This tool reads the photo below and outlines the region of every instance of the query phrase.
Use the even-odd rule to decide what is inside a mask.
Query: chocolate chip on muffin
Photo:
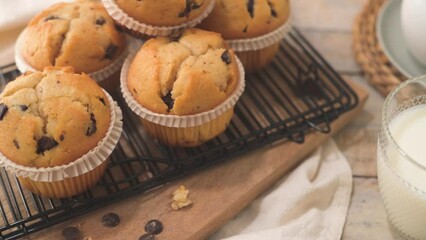
[[[53,138],[45,136],[42,136],[37,142],[37,146],[36,153],[38,154],[42,154],[46,151],[48,151],[52,149],[58,145],[58,141],[57,143]]]
[[[228,50],[225,50],[221,56],[221,59],[228,65],[232,63],[231,57]]]
[[[90,121],[91,121],[89,126],[86,132],[86,135],[89,136],[93,135],[97,130],[96,121],[96,119],[93,113],[91,113],[90,116]]]
[[[3,119],[5,116],[8,110],[8,108],[5,104],[1,103],[0,104],[0,121],[3,120]]]

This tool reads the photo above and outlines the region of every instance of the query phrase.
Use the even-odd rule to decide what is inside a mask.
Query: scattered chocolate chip
[[[92,114],[91,112],[90,117],[91,122],[86,132],[86,136],[90,136],[94,134],[97,130],[96,121],[95,117],[93,113]]]
[[[271,3],[273,2],[268,1],[268,4],[270,8],[271,14],[271,16],[276,17],[274,18],[278,17],[278,15],[273,4]]]
[[[44,19],[45,22],[52,20],[61,19],[59,17],[55,16],[50,16]]]
[[[101,17],[97,19],[96,22],[97,25],[101,25],[101,26],[105,24],[106,22],[104,18],[102,17]]]
[[[254,0],[248,0],[247,3],[247,10],[249,13],[251,18],[254,18]]]
[[[228,50],[225,50],[221,56],[221,58],[227,65],[231,64],[232,60],[231,61],[231,57]]]
[[[145,226],[145,230],[146,232],[151,234],[156,235],[160,234],[163,230],[163,224],[158,220],[150,220]]]
[[[98,97],[99,101],[105,106],[106,106],[106,103],[104,98],[100,97]]]
[[[59,144],[54,139],[49,137],[43,136],[37,142],[37,146],[36,153],[38,154],[42,154],[46,151],[48,151],[57,146]]]
[[[136,95],[138,93],[136,89],[134,88],[133,87],[133,91]]]
[[[194,0],[186,0],[186,4],[185,8],[182,12],[178,14],[178,17],[189,17],[190,12],[193,10],[200,8],[202,4],[197,4],[199,3],[194,2]]]
[[[173,107],[174,105],[174,99],[173,101],[171,93],[170,91],[167,95],[162,97],[163,102],[167,105],[168,109],[169,112]]]
[[[120,219],[118,215],[114,213],[108,213],[103,216],[101,221],[104,226],[107,227],[111,228],[116,226],[120,224]]]
[[[145,234],[140,237],[139,236],[139,240],[155,240],[155,236],[151,234]]]
[[[65,138],[63,133],[62,135],[61,133],[60,137],[60,141],[64,141],[64,137]]]
[[[75,227],[66,227],[62,232],[63,237],[67,240],[79,240],[84,238],[84,236],[82,232],[77,228]]]
[[[20,111],[25,111],[29,108],[28,107],[27,105],[19,105],[19,108],[22,110]]]
[[[5,104],[1,103],[0,104],[0,121],[3,120],[3,119],[5,116],[8,110],[8,108]]]
[[[118,49],[118,47],[112,44],[110,44],[105,50],[105,55],[103,56],[107,59],[113,59]]]
[[[13,142],[16,148],[19,149],[20,149],[20,147],[19,142],[15,139],[14,138]]]

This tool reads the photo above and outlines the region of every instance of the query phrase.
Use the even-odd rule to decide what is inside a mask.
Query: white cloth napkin
[[[352,176],[350,167],[346,159],[337,147],[333,140],[329,140],[300,165],[279,182],[270,190],[261,196],[235,218],[228,223],[211,237],[210,240],[222,239],[233,240],[309,240],[328,239],[326,240],[340,239],[345,221],[352,190]]]
[[[226,238],[230,240],[279,240],[340,239],[345,221],[352,188],[352,176],[350,168],[346,159],[338,149],[333,140],[329,140],[293,171],[285,177],[272,189],[260,197],[241,213],[210,238],[212,240]],[[0,0],[0,67],[13,62],[13,49],[15,40],[22,29],[35,14],[58,0],[45,0],[41,1],[27,0]]]

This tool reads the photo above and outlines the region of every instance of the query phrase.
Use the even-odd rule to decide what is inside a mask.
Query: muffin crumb
[[[176,211],[189,206],[193,204],[193,202],[188,198],[189,190],[187,189],[182,185],[180,185],[178,189],[177,189],[172,193],[173,197],[173,201],[171,205],[172,209]]]

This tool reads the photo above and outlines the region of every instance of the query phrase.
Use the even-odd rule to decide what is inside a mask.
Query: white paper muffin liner
[[[130,37],[126,37],[126,47],[118,58],[114,60],[111,64],[104,68],[92,73],[86,73],[98,83],[108,78],[115,73],[120,70],[121,67],[129,52],[129,48],[131,41]],[[14,56],[15,58],[15,62],[19,71],[23,73],[27,71],[43,71],[41,70],[37,70],[25,61],[20,52],[21,46],[23,42],[23,37],[26,32],[25,28],[20,34],[16,42],[15,47],[15,52]]]
[[[254,51],[263,49],[283,40],[287,34],[291,30],[292,24],[292,18],[290,14],[286,22],[274,31],[258,37],[245,39],[240,39],[226,40],[229,47],[233,49],[237,52],[248,51]]]
[[[139,104],[128,89],[127,78],[129,68],[132,61],[135,56],[135,52],[127,58],[123,66],[120,79],[121,83],[121,91],[126,102],[130,109],[142,118],[146,120],[163,126],[170,127],[182,128],[199,126],[212,120],[223,114],[225,112],[235,106],[236,103],[244,91],[245,85],[245,72],[242,64],[236,55],[235,55],[240,75],[240,78],[235,90],[225,101],[213,109],[208,111],[192,115],[182,115],[184,116],[161,114],[153,112]]]
[[[122,113],[116,102],[114,102],[111,96],[105,91],[104,91],[107,97],[111,107],[111,120],[110,125],[105,137],[100,141],[97,146],[78,159],[66,165],[44,168],[29,167],[20,165],[8,159],[0,151],[0,167],[4,167],[9,172],[13,173],[18,177],[27,177],[34,181],[47,182],[60,181],[68,178],[80,176],[94,169],[102,164],[110,155],[116,146],[121,136],[123,125],[122,118]]]
[[[212,11],[214,7],[216,0],[212,0],[202,14],[196,18],[192,20],[182,24],[174,26],[155,26],[137,21],[126,13],[116,4],[115,0],[101,0],[104,6],[111,17],[116,21],[127,28],[134,31],[151,36],[168,36],[185,28],[193,27],[197,25],[209,15]]]

